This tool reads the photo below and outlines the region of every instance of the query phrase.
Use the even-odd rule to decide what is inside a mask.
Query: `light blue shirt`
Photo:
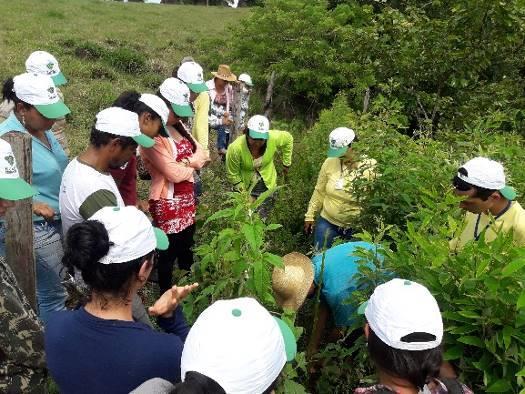
[[[356,288],[356,284],[353,277],[357,273],[361,258],[353,254],[356,249],[361,248],[369,250],[376,250],[376,245],[361,241],[359,242],[348,242],[328,249],[325,253],[324,270],[322,280],[321,294],[328,305],[334,318],[336,326],[341,327],[349,326],[352,324],[355,307],[348,303],[352,293]],[[314,269],[314,281],[317,286],[321,278],[321,273],[323,254],[320,254],[313,257],[312,262]],[[375,267],[372,262],[368,262],[368,266],[374,269]]]
[[[61,181],[64,170],[68,163],[68,159],[64,151],[54,136],[51,130],[45,132],[51,148],[49,148],[36,138],[32,136],[32,185],[38,190],[39,194],[34,197],[34,201],[36,201],[48,204],[55,212],[59,218],[59,194]],[[0,136],[11,131],[29,133],[12,112],[4,122],[0,123]],[[43,217],[34,216],[33,221],[43,220]]]

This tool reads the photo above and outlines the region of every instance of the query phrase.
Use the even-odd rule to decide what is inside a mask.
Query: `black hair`
[[[185,377],[185,381],[177,384],[170,394],[226,394],[225,390],[213,379],[194,371],[187,371]],[[279,377],[265,390],[262,394],[269,394],[276,389]]]
[[[174,125],[172,125],[179,133],[191,143],[192,147],[192,152],[195,152],[197,148],[196,144],[193,138],[187,130],[185,126],[179,121]],[[158,96],[165,102],[167,106],[171,109],[171,102],[164,97],[160,91],[157,91],[157,96]],[[164,137],[168,137],[168,136],[164,129],[160,134]],[[176,113],[175,116],[177,116]]]
[[[16,108],[16,104],[21,103],[27,108],[29,108],[33,106],[19,99],[16,95],[14,91],[14,81],[12,77],[7,79],[3,82],[2,91],[3,100],[5,100],[9,102],[13,102],[15,105],[15,110]]]
[[[105,264],[99,263],[100,259],[108,254],[110,247],[114,244],[110,242],[108,233],[101,221],[89,220],[81,223],[74,224],[69,230],[66,237],[62,262],[65,268],[70,272],[74,269],[80,271],[83,279],[91,290],[102,293],[108,293],[115,297],[119,297],[123,299],[128,299],[130,290],[131,279],[137,275],[144,261],[151,259],[154,251],[131,261],[117,264]]]
[[[185,381],[178,384],[175,387],[170,393],[173,394],[226,394],[225,390],[214,380],[204,375],[194,371],[188,371],[185,376]]]
[[[141,94],[136,91],[125,91],[119,95],[112,105],[114,107],[118,107],[137,113],[139,116],[143,113],[149,113],[153,119],[162,120],[159,114],[146,104],[139,100]]]
[[[377,368],[384,371],[392,376],[406,380],[419,390],[423,390],[424,385],[434,378],[438,377],[441,364],[443,360],[441,346],[428,350],[416,351],[402,350],[393,348],[387,345],[375,334],[373,330],[369,326],[368,349],[370,356]],[[407,342],[435,340],[434,336],[427,333],[413,333],[401,339]]]
[[[496,190],[483,188],[469,183],[460,178],[457,174],[453,179],[452,183],[455,188],[460,191],[468,191],[474,189],[476,193],[473,197],[477,197],[484,201],[485,201],[494,193],[498,191]],[[458,168],[458,173],[464,176],[468,176],[468,171],[464,167]]]
[[[126,137],[113,134],[97,130],[94,125],[91,130],[90,139],[90,144],[98,148],[99,148],[108,144],[114,139],[118,139],[120,144],[123,149],[129,146],[138,146],[137,142],[130,137]]]

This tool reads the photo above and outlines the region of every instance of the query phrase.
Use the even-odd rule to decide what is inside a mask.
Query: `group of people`
[[[293,138],[289,132],[270,129],[269,120],[260,114],[247,118],[249,90],[253,84],[248,75],[242,75],[244,133],[229,145],[233,83],[238,79],[225,64],[205,83],[202,66],[186,57],[154,93],[124,92],[96,115],[87,148],[69,162],[64,132],[65,116],[70,112],[58,87],[67,82],[55,57],[39,50],[28,57],[25,72],[5,81],[2,91],[6,118],[0,125],[0,137],[9,131],[31,135],[33,176],[31,186],[20,178],[11,146],[0,138],[0,215],[4,215],[16,200],[32,198],[38,318],[28,303],[7,263],[0,259],[0,327],[17,334],[18,342],[4,336],[0,343],[0,389],[13,392],[43,391],[46,368],[63,393],[100,392],[271,393],[286,362],[294,359],[297,345],[291,329],[251,298],[216,301],[205,310],[190,329],[182,313],[181,302],[199,285],[175,286],[172,279],[175,262],[184,271],[192,268],[198,174],[209,162],[209,127],[217,129],[217,149],[225,161],[226,177],[236,189],[248,191],[252,199],[277,188],[276,152],[281,153],[284,174],[292,164]],[[297,310],[318,287],[322,301],[319,324],[310,341],[309,352],[315,352],[331,315],[336,327],[327,337],[339,338],[341,329],[352,325],[356,311],[347,301],[356,287],[353,279],[360,261],[358,250],[367,249],[381,259],[381,250],[374,245],[352,241],[359,205],[349,186],[358,177],[374,180],[376,161],[360,154],[355,148],[356,134],[351,128],[338,127],[329,134],[327,154],[305,216],[305,232],[314,232],[314,259],[295,253],[284,256],[284,269],[275,269],[272,279],[276,301],[285,309]],[[379,373],[379,384],[355,392],[444,393],[456,380],[441,376],[443,326],[437,302],[424,286],[409,280],[394,279],[376,288],[367,306],[363,306],[368,349]],[[481,237],[490,242],[500,231],[511,232],[519,245],[525,242],[525,214],[499,163],[485,158],[475,158],[461,167],[452,181],[457,194],[465,197],[461,206],[468,211],[464,232],[450,244],[453,251]],[[138,293],[157,268],[160,297],[146,310]],[[72,282],[87,298],[73,310],[66,310],[64,280]],[[151,180],[148,201],[140,201],[137,196],[137,171],[143,166]],[[5,255],[6,224],[0,220],[0,256]],[[271,208],[271,200],[259,209],[263,218]],[[163,334],[154,328],[149,317],[154,317]],[[335,238],[348,242],[333,247]]]

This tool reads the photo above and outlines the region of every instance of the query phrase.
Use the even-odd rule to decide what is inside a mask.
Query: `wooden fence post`
[[[37,311],[36,292],[36,272],[33,239],[32,198],[16,201],[14,207],[8,210],[5,216],[5,223],[7,227],[5,243],[6,249],[6,260],[14,273],[18,283],[34,310]],[[29,134],[14,132],[10,132],[2,136],[11,146],[16,159],[20,177],[31,183],[32,173],[32,140]]]
[[[271,120],[272,114],[272,110],[273,92],[276,75],[275,71],[272,71],[269,80],[266,94],[264,108],[263,107],[264,115],[270,120]]]

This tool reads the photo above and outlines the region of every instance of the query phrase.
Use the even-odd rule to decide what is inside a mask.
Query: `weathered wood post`
[[[269,119],[271,119],[272,115],[273,107],[272,109],[273,97],[273,92],[276,76],[276,75],[275,71],[272,71],[272,72],[269,79],[267,89],[265,100],[264,109],[263,107],[264,115]]]
[[[233,92],[233,101],[231,104],[230,113],[232,117],[233,123],[231,128],[230,143],[234,141],[242,132],[241,106],[242,90],[241,83],[237,82],[232,84]]]
[[[36,273],[33,240],[32,198],[16,201],[14,207],[8,210],[5,216],[5,222],[7,227],[5,243],[6,249],[6,260],[14,273],[18,283],[33,308],[37,311],[36,292]],[[15,132],[11,132],[2,136],[11,146],[16,159],[20,177],[31,183],[32,173],[32,140],[30,134]]]

